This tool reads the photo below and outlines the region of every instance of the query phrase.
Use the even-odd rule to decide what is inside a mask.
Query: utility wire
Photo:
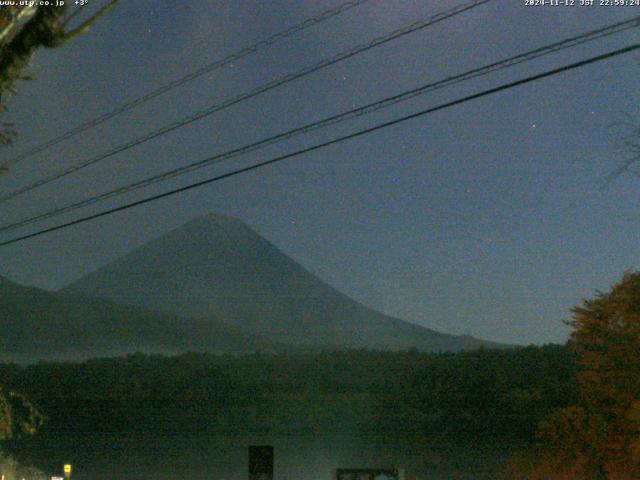
[[[475,0],[434,15],[424,20],[418,21],[396,30],[387,35],[377,38],[366,44],[360,45],[297,71],[280,77],[254,89],[227,100],[219,104],[215,104],[187,117],[148,133],[142,136],[89,159],[16,190],[0,196],[1,203],[80,170],[154,139],[225,109],[250,99],[280,86],[301,78],[399,38],[465,12],[493,0]]]
[[[0,246],[5,246],[69,227],[171,196],[273,164],[355,138],[445,109],[516,87],[612,58],[640,49],[640,42],[632,45],[561,67],[550,70],[496,87],[411,114],[407,115],[321,143],[245,167],[162,193],[93,214],[71,221],[8,240],[0,242]]]
[[[80,209],[119,195],[155,184],[251,152],[293,137],[333,125],[383,109],[426,93],[476,78],[554,53],[569,48],[640,26],[640,15],[631,19],[613,24],[569,38],[471,70],[461,74],[448,77],[433,83],[429,83],[402,93],[332,116],[305,125],[207,158],[139,181],[134,182],[82,201],[55,208],[32,217],[9,224],[0,226],[0,233],[11,230],[42,220]]]
[[[5,163],[3,167],[10,166],[50,148],[83,132],[91,129],[123,113],[131,110],[149,101],[215,70],[219,69],[231,63],[239,60],[262,49],[266,48],[288,37],[339,15],[351,9],[360,6],[370,0],[351,0],[323,12],[300,23],[249,46],[232,53],[225,57],[203,66],[142,96],[121,105],[112,110],[75,127],[18,155]],[[80,12],[83,8],[77,8],[71,15],[67,21]]]
[[[76,16],[80,14],[83,10],[81,6],[78,6],[72,13],[68,14],[64,20],[64,24],[65,26],[69,24]]]

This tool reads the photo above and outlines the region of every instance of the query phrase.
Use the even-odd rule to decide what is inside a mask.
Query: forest
[[[575,398],[574,356],[564,347],[551,345],[507,350],[481,350],[455,353],[425,354],[416,352],[340,351],[312,354],[259,354],[240,356],[189,353],[175,357],[135,354],[123,358],[90,360],[79,363],[41,363],[27,367],[5,364],[0,367],[0,375],[9,387],[26,394],[46,419],[38,435],[97,433],[101,431],[189,432],[333,432],[337,429],[352,432],[422,433],[442,437],[480,435],[497,440],[530,438],[540,420],[556,409],[569,405]]]
[[[504,349],[481,349],[455,352],[422,353],[414,349],[398,352],[366,350],[329,350],[318,353],[257,353],[244,355],[184,354],[175,357],[137,353],[118,358],[93,359],[81,362],[42,362],[26,366],[0,364],[3,385],[3,425],[14,414],[14,425],[28,426],[23,433],[36,435],[14,435],[4,446],[15,453],[34,451],[52,439],[81,438],[88,442],[109,435],[123,438],[134,434],[146,437],[250,435],[270,434],[303,435],[346,433],[358,436],[388,436],[391,440],[418,434],[433,444],[458,444],[495,445],[512,456],[504,465],[504,477],[530,480],[587,478],[625,480],[637,478],[640,473],[640,352],[640,272],[629,272],[607,293],[601,293],[572,310],[572,334],[567,344]]]

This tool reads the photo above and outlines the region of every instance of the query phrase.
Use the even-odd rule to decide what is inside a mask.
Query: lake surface
[[[19,455],[51,475],[60,475],[63,463],[72,463],[74,467],[73,480],[139,479],[244,480],[248,479],[248,445],[274,445],[275,451],[274,478],[290,480],[330,480],[334,468],[363,467],[402,467],[406,469],[410,479],[448,480],[457,479],[463,480],[496,479],[496,473],[508,454],[509,446],[495,447],[471,439],[464,445],[459,443],[446,445],[433,439],[415,436],[345,435],[223,435],[202,434],[151,436],[142,433],[131,436],[121,436],[110,434],[80,438],[51,438],[32,442],[17,451]]]

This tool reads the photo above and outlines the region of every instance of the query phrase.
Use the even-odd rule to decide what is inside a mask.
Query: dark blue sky
[[[172,198],[1,249],[1,273],[20,282],[48,288],[58,288],[152,238],[210,211],[238,216],[311,271],[359,301],[393,315],[449,333],[466,333],[492,340],[527,344],[565,341],[570,308],[618,279],[625,269],[637,268],[640,249],[640,179],[628,176],[610,182],[607,177],[626,158],[621,121],[639,120],[638,55],[629,55],[491,96]],[[270,92],[0,206],[2,219],[10,220],[111,189],[120,184],[190,162],[309,121],[638,14],[640,7],[526,7],[523,0],[496,1]],[[88,34],[62,49],[40,52],[34,60],[35,81],[21,84],[4,119],[15,123],[21,136],[6,158],[203,65],[335,5],[338,1],[137,0],[123,3]],[[373,1],[191,83],[87,133],[14,167],[0,182],[4,192],[196,111],[418,19],[462,3],[452,1]],[[113,205],[320,141],[556,66],[639,41],[638,29],[416,99],[367,117],[309,135],[102,205]]]

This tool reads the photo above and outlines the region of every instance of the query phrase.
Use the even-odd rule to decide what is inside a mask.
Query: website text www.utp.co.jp
[[[66,0],[0,0],[0,7],[7,6],[24,6],[28,7],[39,6],[54,6],[58,7],[66,5]]]

